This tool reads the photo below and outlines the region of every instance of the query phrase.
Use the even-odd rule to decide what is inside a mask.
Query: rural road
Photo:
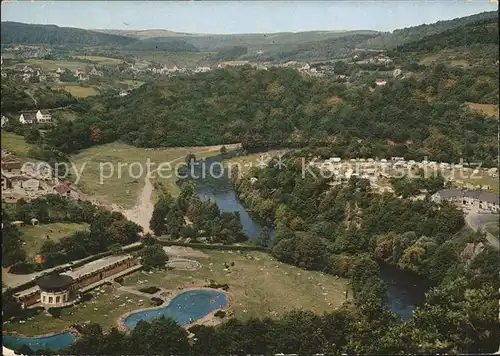
[[[134,222],[143,228],[144,233],[152,232],[148,226],[154,210],[154,206],[152,202],[153,186],[150,179],[150,175],[146,174],[144,186],[140,192],[137,200],[137,204],[131,209],[121,211],[127,219]],[[220,151],[221,145],[204,151],[196,152],[196,155],[218,151]],[[172,164],[184,158],[184,156],[181,156],[167,163]],[[150,174],[154,173],[157,169],[150,171]],[[227,146],[230,150],[231,145]]]
[[[486,238],[490,244],[494,247],[498,249],[500,248],[500,244],[499,239],[490,233],[485,230],[485,224],[492,222],[499,222],[499,214],[483,213],[479,213],[476,209],[472,209],[465,217],[466,223],[475,231],[480,231],[486,233]]]

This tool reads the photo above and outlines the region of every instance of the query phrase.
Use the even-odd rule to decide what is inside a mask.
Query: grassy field
[[[145,175],[147,171],[147,161],[149,158],[151,170],[157,168],[160,163],[172,161],[179,158],[171,167],[175,169],[175,163],[183,162],[185,156],[190,153],[195,153],[198,158],[218,154],[218,147],[192,147],[153,149],[139,148],[119,143],[112,143],[83,150],[71,158],[79,172],[84,167],[81,179],[78,184],[85,192],[90,194],[100,201],[117,204],[123,207],[132,207],[136,202],[139,190],[143,187]],[[171,186],[173,179],[157,179]],[[171,171],[164,170],[163,176],[172,175]],[[212,152],[200,153],[208,150]],[[101,180],[101,166],[103,179]]]
[[[204,58],[208,57],[212,53],[208,52],[181,52],[177,53],[161,52],[138,52],[134,54],[144,60],[151,61],[157,63],[166,64],[169,66],[177,65],[179,67],[184,67],[193,68],[197,66],[202,62]]]
[[[53,241],[58,241],[62,238],[68,236],[77,231],[85,231],[89,229],[88,224],[64,223],[54,223],[50,224],[42,224],[38,226],[26,226],[20,229],[23,234],[21,238],[26,243],[23,247],[26,251],[28,255],[28,258],[34,258],[39,252],[42,246],[47,240],[47,235]]]
[[[63,85],[64,90],[68,91],[70,94],[77,98],[85,98],[89,96],[93,96],[98,95],[101,93],[99,91],[92,87],[83,87],[79,85]]]
[[[493,223],[488,223],[485,227],[486,231],[487,231],[498,238],[500,236],[499,233],[499,223],[497,222],[491,222]]]
[[[467,103],[471,109],[476,110],[484,114],[484,115],[491,116],[498,118],[499,118],[499,110],[498,105],[492,104],[485,104],[471,103],[469,102]]]
[[[129,79],[125,80],[119,81],[121,82],[119,83],[126,84],[129,88],[134,89],[138,88],[144,84],[144,82],[140,81],[132,80]]]
[[[270,255],[260,252],[241,253],[225,251],[202,250],[208,257],[189,257],[202,263],[202,269],[195,271],[159,271],[147,276],[141,273],[135,273],[125,278],[124,284],[128,286],[156,286],[174,290],[192,285],[204,285],[209,280],[213,280],[219,283],[228,283],[232,300],[232,308],[237,318],[245,319],[253,316],[260,317],[281,315],[288,310],[300,308],[318,313],[334,309],[342,304],[345,300],[346,280],[318,272],[308,271],[276,261]],[[231,264],[235,263],[224,272],[224,263]],[[138,284],[139,280],[147,280],[147,283]]]
[[[66,68],[70,70],[83,69],[90,64],[86,63],[80,62],[77,61],[59,60],[49,60],[33,59],[29,59],[24,62],[29,65],[38,66],[42,68],[42,70],[50,71],[54,71],[59,68],[63,69]]]
[[[12,153],[16,156],[22,161],[29,161],[28,152],[31,146],[24,141],[24,137],[10,132],[6,132],[2,130],[1,133],[1,148],[6,150]]]
[[[105,65],[117,65],[123,63],[123,60],[114,58],[99,56],[74,56],[75,58],[87,60],[100,64]]]
[[[102,293],[95,290],[90,293],[95,297],[88,301],[73,307],[62,309],[60,318],[55,318],[47,316],[40,312],[30,320],[25,323],[13,322],[3,324],[3,330],[11,334],[18,333],[27,336],[34,336],[42,334],[61,332],[64,328],[76,323],[96,322],[100,324],[105,330],[117,325],[118,318],[125,313],[137,309],[153,306],[149,299],[138,296],[128,293],[114,290],[109,286],[104,286],[99,289],[104,291]]]

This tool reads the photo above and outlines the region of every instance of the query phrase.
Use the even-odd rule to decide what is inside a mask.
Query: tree
[[[195,160],[196,162],[196,157],[194,153],[190,153],[185,156],[185,162],[189,167]]]
[[[265,226],[263,227],[262,227],[256,240],[256,243],[261,246],[267,247],[270,241],[271,236],[270,235],[270,231],[269,227]]]
[[[162,246],[158,244],[153,245],[145,246],[140,252],[139,254],[141,258],[141,264],[145,270],[150,270],[156,267],[164,267],[166,262],[168,261],[168,257]]]

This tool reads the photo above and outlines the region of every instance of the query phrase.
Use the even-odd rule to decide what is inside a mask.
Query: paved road
[[[478,212],[476,209],[472,209],[466,216],[465,219],[467,223],[473,230],[485,232],[486,238],[490,244],[494,247],[498,249],[500,248],[500,243],[498,238],[485,230],[485,224],[492,222],[499,222],[499,214],[483,213]]]

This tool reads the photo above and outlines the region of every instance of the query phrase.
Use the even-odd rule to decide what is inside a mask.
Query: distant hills
[[[390,32],[382,32],[366,30],[350,31],[313,31],[292,33],[246,34],[223,35],[219,34],[189,34],[160,29],[142,30],[88,30],[50,25],[36,25],[13,22],[1,22],[1,37],[2,45],[15,44],[45,45],[75,48],[90,47],[102,47],[119,50],[179,52],[208,52],[217,53],[213,58],[214,60],[226,58],[233,60],[275,61],[298,60],[316,61],[340,58],[352,55],[354,48],[367,49],[381,49],[388,50],[434,35],[479,21],[498,19],[498,12],[492,11],[452,20],[401,29]]]

